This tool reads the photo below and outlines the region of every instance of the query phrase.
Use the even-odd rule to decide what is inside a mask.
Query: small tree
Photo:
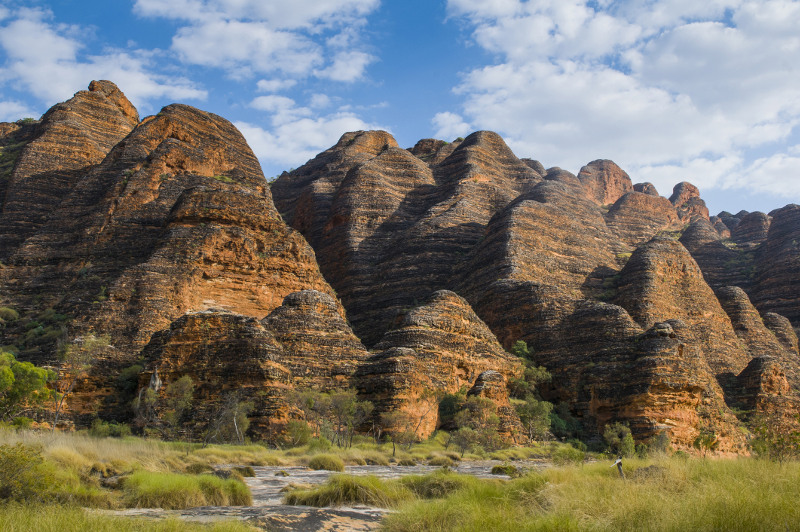
[[[719,445],[718,437],[715,432],[707,428],[702,428],[700,432],[693,442],[693,447],[701,452],[704,457],[710,452],[716,451]]]
[[[787,461],[795,459],[800,455],[800,431],[796,423],[792,423],[778,414],[763,415],[753,421],[753,433],[755,437],[750,442],[751,449],[758,455],[782,464]]]
[[[51,370],[37,367],[31,363],[17,361],[13,354],[0,351],[0,421],[6,421],[21,414],[28,409],[37,408],[52,397],[53,393],[47,386],[49,382],[55,379],[56,374]]]
[[[474,444],[480,445],[488,450],[495,450],[502,447],[503,443],[498,433],[500,419],[497,415],[495,404],[489,399],[482,397],[472,396],[467,398],[462,409],[455,417],[455,422],[459,429],[464,428],[470,428],[474,433]]]
[[[553,409],[552,403],[538,400],[532,395],[528,395],[523,403],[516,406],[516,411],[525,430],[529,440],[541,439],[546,436],[549,430],[551,422],[550,415]]]
[[[244,400],[237,391],[226,395],[210,417],[209,423],[205,432],[203,441],[204,445],[213,442],[237,443],[244,444],[244,436],[249,426],[248,414],[255,408],[254,402]]]
[[[75,338],[73,342],[62,347],[60,351],[60,361],[56,392],[53,396],[54,406],[53,412],[54,418],[52,429],[54,431],[65,404],[65,401],[81,378],[85,377],[97,358],[110,347],[110,340],[108,336],[97,336],[91,334],[81,337]]]
[[[417,434],[415,430],[416,417],[405,411],[401,410],[382,413],[380,417],[382,426],[389,434],[389,438],[392,443],[393,449],[392,457],[396,455],[396,446],[399,445],[408,449],[417,440]]]
[[[194,392],[194,384],[192,380],[188,375],[184,375],[177,380],[167,385],[164,393],[163,406],[160,418],[162,423],[161,429],[164,436],[168,438],[175,438],[179,429],[182,424],[182,419],[191,406]]]
[[[603,433],[603,437],[607,445],[607,451],[613,455],[623,457],[632,457],[635,453],[635,442],[633,438],[629,427],[619,422],[606,425]]]

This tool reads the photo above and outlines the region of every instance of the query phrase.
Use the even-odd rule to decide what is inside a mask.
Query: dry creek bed
[[[276,466],[253,467],[256,476],[244,479],[252,492],[253,506],[235,506],[201,507],[182,510],[172,510],[141,508],[106,512],[114,515],[137,516],[155,518],[166,518],[172,516],[189,521],[208,523],[223,520],[242,520],[256,527],[271,531],[315,532],[320,531],[366,531],[377,530],[380,520],[390,509],[362,506],[316,508],[305,506],[292,506],[284,504],[282,489],[291,483],[316,485],[324,483],[333,472],[327,471],[317,471],[299,466],[280,467]],[[356,475],[372,475],[386,479],[398,478],[406,475],[429,473],[440,468],[431,466],[390,466],[364,465],[346,467],[345,474]],[[480,478],[509,478],[504,475],[491,475],[491,468],[503,462],[495,460],[461,462],[454,470],[460,473],[473,475]],[[541,461],[527,460],[512,462],[515,466],[523,470],[544,468],[548,463]]]

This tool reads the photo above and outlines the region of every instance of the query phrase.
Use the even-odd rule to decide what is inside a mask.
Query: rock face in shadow
[[[147,363],[147,370],[141,377],[142,384],[147,384],[155,371],[162,384],[159,393],[164,394],[167,387],[182,377],[189,376],[195,386],[190,425],[198,434],[225,400],[252,401],[254,406],[250,416],[252,433],[260,435],[268,434],[271,422],[286,420],[288,412],[286,397],[293,384],[293,374],[284,362],[285,356],[282,346],[268,330],[255,318],[220,311],[205,311],[185,315],[172,323],[170,328],[156,334],[142,352],[142,357]]]
[[[756,256],[756,284],[751,293],[751,299],[761,312],[774,312],[787,317],[796,328],[800,323],[800,285],[797,281],[797,273],[800,269],[800,205],[792,204],[769,213],[772,218],[766,240],[760,246]]]
[[[454,272],[463,258],[482,236],[484,227],[491,217],[521,193],[532,188],[542,177],[515,157],[498,135],[488,132],[476,132],[460,142],[446,158],[431,166],[408,151],[396,148],[396,142],[384,132],[359,132],[345,135],[336,145],[294,172],[280,177],[272,187],[277,206],[289,224],[303,233],[316,249],[322,272],[337,288],[337,292],[348,311],[355,331],[369,346],[376,342],[402,308],[423,300],[437,289],[450,286]],[[417,146],[417,153],[429,153]]]
[[[371,357],[359,372],[359,386],[374,403],[378,414],[401,411],[420,422],[414,424],[418,436],[424,438],[431,434],[438,426],[438,400],[443,393],[456,393],[464,387],[494,400],[500,409],[501,432],[508,436],[518,431],[519,422],[509,404],[506,385],[509,378],[522,377],[522,365],[518,358],[504,351],[491,331],[475,314],[468,303],[453,292],[443,290],[435,292],[427,303],[408,311],[394,329],[390,330],[375,347],[379,352]]]
[[[37,124],[23,128],[11,149],[7,145],[2,152],[15,155],[13,170],[5,177],[0,224],[0,260],[7,261],[17,247],[40,228],[86,172],[105,158],[111,148],[132,131],[139,121],[137,111],[113,83],[106,81],[92,81],[88,91],[81,91],[68,101],[52,107]]]
[[[162,382],[162,392],[169,384],[188,374],[196,385],[196,408],[191,417],[198,419],[198,426],[209,419],[214,409],[229,397],[254,402],[251,433],[260,437],[267,437],[280,431],[294,413],[289,401],[289,393],[297,388],[325,391],[355,387],[354,377],[357,369],[369,355],[346,323],[341,305],[330,295],[314,290],[305,290],[289,294],[281,305],[262,320],[227,312],[209,311],[187,314],[172,323],[169,329],[156,333],[142,352],[142,358],[147,361],[146,371],[141,376],[142,385],[148,382],[155,371]]]
[[[681,320],[686,326],[686,335],[703,353],[715,375],[727,372],[739,373],[746,366],[750,359],[738,337],[734,333],[730,320],[711,289],[704,281],[700,268],[680,242],[667,237],[657,237],[636,250],[622,271],[618,295],[614,301],[626,308],[636,322],[645,328],[652,327],[655,323],[673,319]]]

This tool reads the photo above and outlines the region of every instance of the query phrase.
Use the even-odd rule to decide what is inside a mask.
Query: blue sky
[[[483,128],[499,132],[518,155],[577,172],[583,164],[600,157],[615,160],[636,182],[650,181],[667,197],[675,183],[686,180],[698,185],[711,211],[769,210],[800,199],[800,0],[691,0],[405,0],[103,0],[22,1],[0,0],[0,122],[38,115],[98,78],[115,81],[145,117],[172,102],[186,103],[227,117],[244,133],[268,177],[300,165],[352,129],[387,128],[405,148],[428,136],[449,140]]]

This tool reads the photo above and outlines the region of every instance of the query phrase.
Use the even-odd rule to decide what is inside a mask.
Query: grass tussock
[[[240,506],[252,504],[252,497],[246,485],[235,479],[224,479],[211,475],[196,475],[169,473],[158,473],[138,471],[124,480],[124,501],[126,506],[134,507],[174,509],[182,509],[201,506]]]
[[[73,506],[47,505],[11,504],[0,506],[0,520],[3,532],[28,532],[32,530],[42,531],[75,532],[189,532],[254,532],[253,528],[242,523],[234,521],[217,523],[207,525],[192,523],[175,518],[160,520],[105,515]]]
[[[315,470],[326,470],[338,472],[343,472],[345,468],[344,462],[339,456],[331,454],[319,454],[312,457],[308,462],[308,467]]]
[[[726,460],[676,459],[660,458],[656,463],[637,460],[628,460],[625,467],[627,479],[623,480],[606,462],[552,468],[508,481],[479,481],[452,490],[445,496],[427,500],[413,499],[385,518],[383,529],[390,532],[459,530],[464,531],[534,530],[651,531],[707,530],[746,531],[755,530],[780,531],[797,529],[800,518],[800,508],[796,503],[800,494],[800,463],[782,465],[753,459]]]
[[[334,475],[324,484],[311,489],[291,491],[285,496],[284,500],[287,504],[323,507],[361,504],[385,508],[397,506],[400,502],[409,500],[413,497],[411,492],[401,484],[391,481],[384,481],[374,476],[360,476]]]

